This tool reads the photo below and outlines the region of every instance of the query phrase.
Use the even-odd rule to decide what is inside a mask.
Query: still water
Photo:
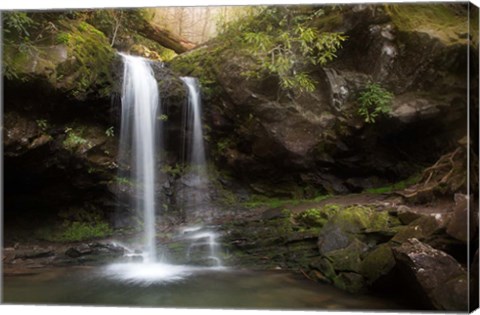
[[[295,274],[281,271],[269,272],[237,271],[229,269],[199,269],[183,270],[175,277],[170,277],[168,281],[141,281],[141,274],[115,276],[112,272],[121,271],[121,266],[109,269],[94,267],[57,268],[30,275],[4,277],[3,302],[9,304],[36,304],[130,306],[147,306],[193,308],[261,309],[308,310],[367,310],[408,309],[407,305],[403,302],[372,296],[346,293],[329,285],[316,283]]]

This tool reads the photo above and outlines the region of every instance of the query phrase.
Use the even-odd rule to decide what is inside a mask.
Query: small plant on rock
[[[77,148],[77,147],[81,145],[87,144],[89,145],[88,141],[80,136],[75,132],[74,132],[72,128],[68,127],[66,129],[65,127],[66,138],[63,142],[64,147],[69,150],[73,150]]]
[[[391,108],[390,108],[394,95],[390,92],[376,83],[369,83],[363,92],[361,92],[358,101],[360,107],[357,112],[363,117],[366,123],[375,123],[375,120],[379,115],[389,113]]]
[[[48,129],[48,124],[47,120],[43,119],[39,119],[35,121],[37,122],[36,123],[39,128],[44,132]]]
[[[108,128],[105,132],[106,136],[109,137],[113,137],[114,135],[114,127],[112,126]]]

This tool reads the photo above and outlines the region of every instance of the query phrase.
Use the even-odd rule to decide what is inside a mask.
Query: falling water
[[[155,232],[155,190],[157,163],[162,163],[162,158],[157,153],[163,151],[163,127],[161,117],[162,113],[158,88],[152,67],[152,62],[144,58],[122,55],[125,64],[122,100],[122,108],[119,156],[120,176],[126,176],[132,183],[135,190],[135,206],[144,213],[144,251],[142,263],[135,263],[136,259],[125,263],[115,263],[108,266],[105,270],[107,276],[123,281],[147,285],[155,283],[177,281],[189,276],[201,268],[197,266],[175,265],[169,264],[163,259],[157,260]],[[201,123],[200,95],[195,80],[191,78],[182,78],[189,88],[190,99],[189,103],[193,113],[190,128],[193,132],[189,163],[205,170],[205,153]],[[216,249],[218,245],[215,234],[206,235],[188,235],[197,243],[204,243],[203,239],[208,239],[208,244],[204,245],[210,249],[206,259],[214,262],[213,266],[223,268],[220,261],[216,256]],[[126,256],[130,258],[138,257],[135,252],[130,250]],[[193,247],[203,246],[199,244],[189,247],[189,254]],[[197,173],[196,178],[207,178]]]
[[[202,123],[201,119],[202,113],[201,98],[199,85],[197,78],[187,77],[180,77],[185,84],[188,90],[188,106],[186,107],[184,119],[185,141],[185,153],[184,159],[188,164],[189,172],[184,176],[188,179],[190,187],[195,187],[197,192],[189,195],[188,197],[191,205],[195,207],[196,211],[203,210],[201,205],[205,196],[202,192],[207,189],[209,183],[208,179]],[[187,254],[189,260],[193,249],[206,246],[209,250],[204,257],[212,262],[208,263],[217,266],[221,266],[221,261],[217,255],[217,248],[219,245],[216,240],[217,234],[204,227],[194,227],[192,228],[185,228],[184,233],[185,237],[191,241]]]
[[[186,109],[185,121],[187,131],[191,133],[190,137],[186,137],[188,142],[189,142],[186,147],[186,159],[189,163],[190,167],[200,176],[204,174],[206,166],[205,150],[203,136],[203,130],[201,120],[201,112],[202,114],[200,91],[197,79],[190,77],[181,77],[181,80],[184,82],[188,89],[188,105]]]
[[[159,140],[159,120],[156,118],[159,110],[160,101],[157,83],[151,66],[151,62],[144,58],[125,55],[122,55],[124,62],[124,79],[122,95],[122,110],[120,144],[120,161],[125,162],[131,167],[130,178],[134,184],[136,195],[136,208],[144,213],[144,245],[145,249],[144,262],[156,262],[155,225],[155,173]]]

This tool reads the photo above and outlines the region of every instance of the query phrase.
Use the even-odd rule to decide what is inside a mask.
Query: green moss
[[[157,53],[162,61],[166,62],[170,62],[171,60],[177,56],[177,54],[172,50],[164,47],[154,41],[144,37],[138,34],[133,34],[133,39],[135,43],[142,45],[148,48],[148,49]]]
[[[414,174],[408,178],[388,186],[380,187],[376,188],[372,188],[365,190],[366,192],[371,193],[379,194],[390,193],[396,191],[402,190],[416,183],[420,180],[421,176],[421,174]]]
[[[352,272],[343,272],[333,279],[333,281],[334,285],[339,288],[343,290],[347,291],[351,293],[357,293],[363,290],[365,286],[365,281],[363,277],[359,274]]]
[[[59,239],[63,241],[79,241],[98,238],[106,237],[112,234],[112,230],[107,223],[101,223],[89,224],[81,222],[73,222],[67,227],[65,231],[61,234]]]
[[[183,75],[192,76],[198,78],[200,84],[202,89],[202,96],[207,99],[213,99],[221,93],[221,86],[217,79],[216,71],[222,71],[218,68],[224,57],[221,53],[225,48],[218,44],[213,44],[207,48],[201,48],[179,55],[171,60],[170,64],[173,70]]]
[[[396,233],[396,231],[394,228],[401,225],[401,223],[398,217],[390,215],[387,211],[375,211],[371,216],[369,227],[364,231],[368,233],[376,232],[386,234],[390,234],[392,235]]]
[[[81,98],[88,94],[93,93],[103,96],[109,96],[113,80],[110,67],[112,65],[115,55],[114,50],[111,48],[105,35],[86,22],[72,21],[60,21],[61,28],[65,30],[57,35],[57,41],[67,46],[69,56],[73,57],[58,66],[57,71],[57,77],[61,77],[63,82],[67,89],[69,89],[73,96]]]
[[[336,214],[332,219],[332,223],[338,226],[344,230],[348,232],[354,233],[358,233],[364,230],[368,227],[370,223],[370,219],[375,210],[369,207],[365,206],[358,205],[354,205],[343,209]]]
[[[400,31],[409,32],[415,31],[427,33],[439,39],[445,44],[451,45],[459,43],[466,44],[468,38],[460,38],[458,34],[464,34],[468,32],[467,21],[467,10],[463,13],[456,12],[450,4],[437,4],[429,3],[427,4],[405,4],[385,5],[385,8],[394,23]]]
[[[5,46],[4,54],[5,74],[9,79],[16,79],[27,81],[37,77],[47,79],[53,86],[69,93],[79,99],[83,99],[89,94],[94,94],[103,97],[109,95],[113,81],[110,68],[115,57],[115,53],[103,33],[84,21],[70,19],[61,14],[51,14],[47,15],[40,13],[31,15],[41,22],[28,26],[28,32],[37,36],[36,40],[32,41],[25,37],[14,37],[9,39]],[[44,24],[48,20],[49,25],[54,25],[54,29],[50,29]]]
[[[313,259],[310,265],[311,268],[319,270],[325,277],[331,281],[337,276],[337,273],[336,273],[331,261],[324,257],[319,258]]]
[[[273,233],[273,237],[278,239],[281,241],[285,241],[289,240],[294,232],[292,218],[292,212],[287,209],[282,209],[282,218],[272,219],[273,220],[268,220],[266,224],[270,227]]]
[[[221,189],[219,192],[219,202],[223,205],[228,207],[229,206],[234,206],[238,204],[238,199],[235,193],[232,192],[225,189]]]
[[[367,280],[371,284],[380,277],[389,273],[395,265],[395,259],[392,252],[391,247],[387,244],[382,244],[367,254],[363,261],[361,265],[360,272]]]
[[[273,198],[261,195],[252,195],[249,201],[243,203],[244,206],[250,208],[256,208],[263,207],[272,208],[276,208],[288,205],[296,205],[300,202],[297,200]]]
[[[178,177],[185,173],[185,171],[184,167],[180,164],[176,163],[178,164],[172,165],[170,165],[166,164],[162,166],[161,171],[166,174],[174,177]]]
[[[102,214],[97,210],[73,207],[59,212],[59,218],[64,220],[62,223],[57,225],[53,224],[37,229],[34,233],[35,236],[40,239],[56,242],[62,242],[79,241],[91,239],[107,237],[113,234],[113,230],[108,223],[104,221]]]
[[[82,130],[84,129],[76,129],[75,131],[71,128],[67,128],[65,129],[66,137],[64,141],[63,140],[63,145],[66,149],[70,151],[74,151],[78,149],[78,148],[82,146],[86,146],[90,148],[91,146],[90,142],[86,139],[82,137]]]
[[[47,120],[45,119],[38,119],[35,121],[38,127],[44,132],[49,128],[49,124]]]
[[[301,213],[296,216],[296,220],[300,223],[310,227],[322,227],[337,213],[340,208],[338,205],[331,204],[325,206],[321,208],[312,208],[305,211]]]
[[[426,215],[419,218],[415,220],[406,226],[400,226],[398,232],[392,239],[393,242],[400,244],[406,241],[411,238],[416,238],[420,240],[424,240],[426,238],[439,231],[442,227],[441,223],[434,217]]]
[[[361,257],[368,249],[367,245],[355,238],[346,248],[344,248],[332,251],[325,255],[325,256],[331,263],[333,267],[336,271],[347,271],[360,272],[361,268]]]
[[[116,176],[115,178],[115,182],[121,185],[134,186],[134,184],[131,179],[124,177]]]
[[[288,198],[284,199],[273,197],[268,197],[263,195],[253,194],[248,201],[242,203],[243,206],[254,209],[255,208],[265,207],[268,208],[275,208],[289,206],[296,206],[303,203],[311,203],[318,202],[327,199],[331,196],[328,195],[321,195],[311,199],[307,199],[299,198],[294,199]]]

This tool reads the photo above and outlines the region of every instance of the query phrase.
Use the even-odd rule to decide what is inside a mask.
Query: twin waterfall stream
[[[124,79],[122,93],[121,127],[119,153],[119,163],[127,166],[127,173],[122,174],[132,182],[135,192],[130,205],[143,214],[143,249],[140,263],[133,262],[110,265],[107,269],[115,276],[131,281],[139,282],[174,281],[189,275],[192,271],[208,267],[169,264],[167,255],[161,251],[157,252],[156,235],[156,214],[159,207],[155,193],[159,181],[157,171],[164,162],[163,151],[166,142],[164,128],[165,115],[161,103],[160,91],[151,66],[153,61],[144,58],[122,54],[124,65]],[[184,159],[186,174],[194,186],[208,185],[207,169],[201,117],[202,112],[199,86],[196,78],[186,77],[181,77],[188,94],[188,101],[184,110],[183,124],[184,134]],[[205,250],[205,258],[213,268],[221,268],[221,260],[217,256],[217,245],[215,233],[207,230],[203,225],[183,228],[181,232],[190,243],[186,255],[187,261],[192,251],[199,247]],[[139,256],[136,251],[131,256]]]

